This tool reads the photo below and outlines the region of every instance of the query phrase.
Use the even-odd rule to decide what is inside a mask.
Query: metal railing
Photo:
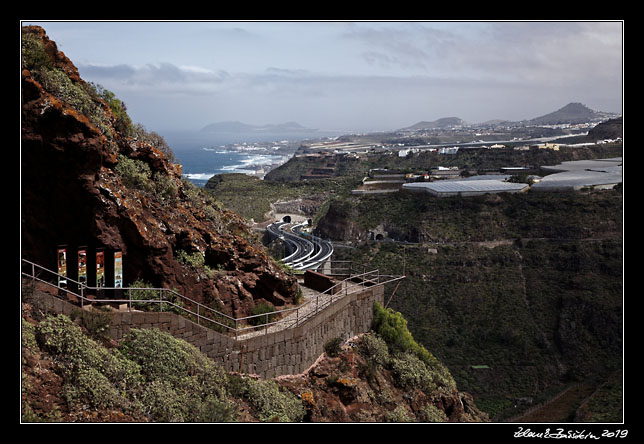
[[[378,270],[372,270],[364,273],[352,275],[332,286],[322,292],[318,292],[315,297],[310,299],[300,306],[288,309],[282,310],[278,313],[284,313],[291,312],[291,316],[283,318],[273,322],[267,322],[262,325],[266,334],[272,327],[282,323],[281,329],[295,328],[305,321],[313,317],[330,305],[349,295],[363,292],[367,289],[378,285],[382,285],[403,279],[405,276],[381,275]],[[254,327],[246,327],[238,329],[238,332],[246,332]],[[266,315],[256,315],[256,317]]]
[[[347,277],[299,306],[240,318],[234,318],[170,289],[164,288],[134,287],[93,287],[57,273],[25,259],[22,259],[22,276],[42,283],[57,289],[59,296],[64,296],[80,304],[81,308],[88,304],[126,304],[129,311],[136,310],[145,311],[152,306],[158,307],[158,312],[170,311],[196,320],[197,324],[222,332],[228,333],[236,339],[249,332],[274,331],[279,324],[281,329],[292,328],[313,317],[329,305],[348,295],[364,291],[368,288],[400,280],[406,276],[381,275],[377,269],[354,274],[355,263],[348,261],[335,262],[343,265],[335,268],[336,272],[328,275]],[[265,321],[260,325],[251,325],[255,319],[261,320]],[[109,293],[127,296],[106,298]],[[157,294],[159,297],[150,297]]]

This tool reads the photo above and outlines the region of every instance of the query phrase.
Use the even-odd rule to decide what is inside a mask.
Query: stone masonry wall
[[[315,316],[307,320],[297,327],[276,332],[259,335],[245,340],[237,340],[230,338],[173,313],[165,312],[105,312],[111,317],[110,328],[110,336],[119,341],[133,328],[158,328],[190,343],[196,347],[203,353],[222,365],[226,371],[258,375],[264,379],[289,374],[298,374],[307,370],[324,351],[324,345],[330,340],[337,337],[348,338],[370,330],[372,318],[372,306],[375,301],[384,302],[384,286],[366,288],[363,292],[348,295],[328,306]],[[47,293],[37,292],[34,294],[48,310],[69,315],[80,308]]]

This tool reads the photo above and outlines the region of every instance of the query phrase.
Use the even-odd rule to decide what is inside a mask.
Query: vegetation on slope
[[[386,225],[391,233],[389,237],[395,240],[413,242],[477,242],[509,239],[532,238],[579,239],[610,234],[618,237],[621,232],[622,206],[620,190],[603,193],[582,193],[576,192],[501,194],[463,198],[459,197],[432,198],[422,193],[402,192],[381,196],[336,196],[332,203],[333,220],[323,221],[317,229],[334,240],[345,241],[351,240],[342,238],[342,232],[334,233],[332,228],[341,222],[345,228],[353,225],[357,231],[367,232],[382,224]]]
[[[59,422],[77,421],[196,422],[226,422],[240,420],[279,421],[293,422],[302,420],[304,412],[301,402],[295,395],[276,386],[274,381],[252,380],[229,374],[191,345],[156,329],[133,329],[120,345],[110,341],[92,326],[92,320],[77,318],[77,322],[64,315],[49,315],[37,321],[28,315],[24,317],[22,326],[23,392],[22,420],[26,422],[54,421]],[[242,411],[252,411],[250,418],[242,416]],[[57,382],[53,391],[47,380]]]
[[[226,207],[249,219],[260,222],[270,210],[270,205],[276,201],[310,197],[327,201],[313,216],[316,220],[321,218],[333,197],[349,197],[351,190],[358,187],[371,169],[386,168],[403,172],[428,171],[433,168],[454,166],[466,170],[489,171],[498,171],[501,167],[521,165],[525,166],[554,165],[564,161],[572,160],[621,156],[621,147],[606,145],[570,148],[557,151],[536,149],[525,151],[517,151],[510,149],[482,150],[460,150],[456,155],[445,155],[427,151],[412,153],[405,157],[400,157],[395,153],[374,153],[360,159],[347,156],[339,156],[335,158],[335,172],[333,177],[301,180],[308,170],[326,166],[327,159],[315,157],[294,157],[284,164],[268,173],[264,180],[242,174],[224,174],[213,176],[204,188]],[[395,213],[403,217],[403,210]],[[369,217],[369,213],[363,213],[363,217]],[[355,198],[351,204],[362,199]]]
[[[516,399],[529,399],[531,403],[543,402],[572,383],[583,381],[595,386],[621,365],[622,249],[622,193],[620,188],[611,191],[510,194],[434,199],[415,193],[396,193],[383,196],[351,196],[346,189],[330,194],[317,227],[319,234],[352,244],[356,249],[336,249],[336,258],[368,263],[384,272],[401,273],[405,262],[407,278],[401,284],[391,305],[405,316],[418,342],[434,352],[450,369],[460,388],[474,394],[480,407],[500,420],[516,413]],[[375,153],[361,160],[337,158],[336,172],[341,169],[347,182],[358,182],[372,167],[416,171],[442,166],[494,171],[509,165],[551,165],[568,160],[621,156],[621,146],[599,146],[550,150],[461,150],[455,156],[424,152],[403,157]],[[261,185],[274,186],[272,180],[294,187],[314,181],[297,182],[300,174],[316,165],[316,159],[296,158],[274,171]],[[415,243],[411,245],[383,242],[363,242],[376,227],[387,232],[389,240]]]
[[[100,313],[75,311],[72,316],[45,314],[39,310],[37,299],[27,298],[31,303],[23,303],[22,336],[22,422],[286,422],[351,420],[323,406],[346,404],[345,410],[351,410],[369,420],[403,422],[409,421],[442,422],[453,420],[484,421],[487,417],[477,410],[470,397],[457,391],[455,383],[446,367],[413,339],[401,315],[379,305],[374,306],[374,332],[360,337],[355,343],[358,356],[350,357],[341,348],[342,341],[335,341],[327,347],[328,360],[323,366],[299,377],[299,383],[293,383],[293,378],[265,380],[226,372],[191,345],[157,329],[134,329],[119,343],[106,337],[108,326]],[[406,400],[408,407],[392,402],[393,397]],[[317,382],[320,375],[324,375],[325,383]],[[346,389],[355,394],[348,397]],[[357,401],[358,409],[351,405]]]
[[[221,202],[224,206],[249,220],[252,219],[256,222],[261,222],[265,220],[267,215],[271,210],[271,204],[280,201],[295,199],[306,199],[310,197],[317,201],[322,201],[332,193],[351,187],[346,185],[344,180],[338,179],[324,179],[312,181],[290,182],[278,182],[266,180],[240,173],[214,175],[207,183],[204,188],[213,198]]]
[[[388,196],[387,205],[371,197],[341,202],[340,209],[332,208],[336,224],[355,220],[363,231],[385,221],[398,240],[417,243],[363,242],[350,249],[336,249],[336,258],[361,261],[386,273],[406,273],[390,305],[403,314],[419,343],[431,350],[450,370],[460,388],[474,394],[479,406],[493,416],[512,408],[517,398],[530,398],[535,402],[546,399],[570,383],[589,380],[596,384],[621,367],[622,293],[621,191],[615,190],[596,193],[575,193],[492,196],[462,199],[429,199],[416,195]],[[408,236],[411,227],[415,227],[416,238]]]

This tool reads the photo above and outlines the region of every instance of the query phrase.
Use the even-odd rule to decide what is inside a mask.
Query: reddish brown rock
[[[293,301],[297,290],[296,280],[282,272],[270,258],[262,246],[248,241],[251,237],[243,219],[234,213],[214,207],[181,180],[181,166],[174,164],[155,146],[122,135],[113,125],[116,119],[105,103],[101,105],[112,124],[108,132],[101,131],[85,115],[44,89],[28,69],[22,71],[22,138],[21,157],[22,215],[22,257],[55,270],[57,245],[101,247],[110,250],[123,250],[125,286],[141,279],[155,286],[174,288],[187,297],[224,309],[238,316],[249,314],[257,299],[267,300],[277,306]],[[159,174],[176,188],[176,198],[169,202],[160,198],[154,191],[144,191],[126,187],[115,171],[120,155],[146,163],[152,174]],[[37,26],[26,30],[39,38],[53,65],[67,74],[72,82],[83,83],[75,66]],[[178,261],[179,251],[203,254],[205,267],[193,267]]]
[[[353,346],[345,345],[338,357],[330,357],[325,354],[305,373],[298,375],[278,377],[277,381],[283,387],[298,395],[307,411],[307,421],[314,422],[387,422],[404,420],[415,422],[489,422],[488,415],[477,408],[471,395],[454,389],[441,389],[431,393],[426,393],[416,388],[401,388],[396,385],[395,379],[387,368],[371,364],[358,352],[359,337],[352,339]]]

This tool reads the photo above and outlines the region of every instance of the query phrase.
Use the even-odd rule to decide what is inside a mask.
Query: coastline
[[[219,133],[215,134],[196,131],[188,131],[176,132],[169,131],[164,136],[171,147],[177,160],[183,167],[183,176],[198,186],[204,186],[210,177],[218,174],[231,173],[241,173],[263,178],[271,170],[287,162],[304,142],[315,140],[323,140],[338,135],[325,132],[289,133]]]

